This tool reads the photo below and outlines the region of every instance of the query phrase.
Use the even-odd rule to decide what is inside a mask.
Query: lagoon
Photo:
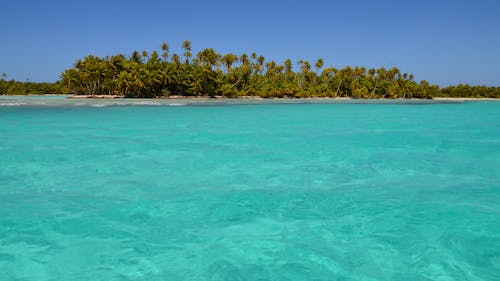
[[[230,100],[92,100],[0,98],[0,268],[5,280],[500,280],[500,102],[389,101],[281,100],[248,101]]]

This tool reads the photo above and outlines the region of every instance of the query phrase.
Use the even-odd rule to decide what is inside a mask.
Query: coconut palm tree
[[[184,49],[184,53],[185,63],[187,66],[190,62],[190,60],[192,56],[191,50],[192,52],[191,42],[189,40],[185,40],[182,44],[182,49]]]
[[[169,47],[167,43],[165,41],[164,44],[163,42],[161,46],[162,54],[162,55],[164,62],[166,62],[169,56]]]
[[[232,69],[232,65],[236,62],[238,61],[238,57],[235,55],[230,53],[223,56],[222,56],[221,60],[222,64],[226,67],[226,71],[229,73]]]

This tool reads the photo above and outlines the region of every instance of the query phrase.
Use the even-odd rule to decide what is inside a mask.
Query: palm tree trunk
[[[335,99],[337,97],[342,83],[344,81],[342,80],[341,80],[338,85],[335,93]]]

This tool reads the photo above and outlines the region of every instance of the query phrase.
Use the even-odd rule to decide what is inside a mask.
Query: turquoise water
[[[0,280],[428,280],[500,280],[500,102],[440,103],[357,104],[316,101],[308,104],[251,101],[237,102],[80,101],[60,99],[43,102],[0,99],[0,275]]]

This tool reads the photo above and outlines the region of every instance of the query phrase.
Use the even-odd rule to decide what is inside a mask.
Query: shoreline
[[[215,96],[184,96],[178,95],[166,97],[145,98],[139,97],[140,98],[130,97],[126,97],[122,95],[66,95],[68,99],[131,99],[129,100],[138,99],[148,99],[155,100],[153,99],[172,100],[182,99],[185,100],[215,100],[220,99],[235,100],[239,99],[258,100],[285,99],[283,100],[320,99],[345,100],[350,100],[354,98],[348,97],[308,97],[304,98],[286,97],[274,97],[268,98],[257,96],[239,96],[235,97]]]
[[[236,100],[240,99],[251,100],[274,100],[278,99],[287,100],[356,100],[356,98],[348,97],[306,97],[302,98],[290,97],[274,97],[268,98],[257,96],[240,96],[236,97],[214,96],[184,96],[177,95],[173,96],[166,97],[146,98],[143,99],[150,99],[175,100],[179,99],[188,100],[210,100],[219,99]],[[483,98],[449,97],[434,97],[432,98],[411,98],[405,99],[401,98],[395,99],[383,99],[377,98],[369,99],[371,98],[359,99],[360,100],[427,100],[450,101],[460,102],[471,101],[500,101],[500,98],[489,98],[485,97]],[[66,98],[73,99],[137,99],[135,98],[128,98],[122,95],[71,95]]]
[[[120,95],[70,95],[65,98],[72,99],[112,99],[125,98],[124,96]]]
[[[50,97],[57,96],[64,97],[67,99],[127,99],[131,100],[136,99],[149,99],[153,100],[157,99],[166,100],[218,100],[222,99],[227,100],[237,100],[241,99],[246,100],[357,100],[356,98],[348,97],[305,97],[301,98],[291,97],[271,97],[249,96],[225,97],[227,96],[188,96],[174,95],[167,97],[145,98],[126,97],[123,95],[87,95],[65,94],[48,94],[38,95],[31,94],[27,95],[0,95],[4,97],[15,97],[36,96],[43,97],[45,96]],[[500,101],[500,98],[478,97],[434,97],[432,98],[410,98],[406,99],[402,98],[393,99],[381,98],[363,98],[358,100],[426,100],[449,101],[457,102],[476,101]]]
[[[472,98],[458,97],[434,97],[433,100],[453,101],[499,101],[500,99],[500,98],[476,98],[470,97]]]

